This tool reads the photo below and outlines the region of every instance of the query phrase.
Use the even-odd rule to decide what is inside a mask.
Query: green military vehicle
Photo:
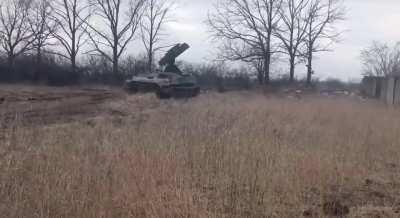
[[[159,63],[160,67],[164,68],[163,70],[135,76],[125,82],[125,89],[131,93],[144,92],[154,92],[158,97],[162,99],[186,97],[194,97],[198,96],[200,92],[200,88],[197,83],[196,79],[193,75],[182,72],[175,64],[175,59],[188,49],[189,49],[189,45],[185,43],[176,45],[167,52],[165,56],[161,59]]]

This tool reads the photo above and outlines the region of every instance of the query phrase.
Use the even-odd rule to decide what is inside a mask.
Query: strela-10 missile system
[[[181,43],[183,44],[178,44],[171,48],[159,62],[160,67],[164,68],[164,70],[135,76],[131,79],[125,82],[125,89],[131,93],[144,92],[154,92],[159,98],[163,99],[167,99],[172,97],[176,98],[183,97],[195,97],[199,95],[200,89],[197,83],[196,79],[193,75],[182,72],[175,64],[175,59],[188,49],[189,49],[189,45],[185,43]]]

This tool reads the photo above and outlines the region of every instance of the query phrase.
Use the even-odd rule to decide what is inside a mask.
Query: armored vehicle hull
[[[160,73],[144,75],[134,76],[131,80],[127,80],[125,84],[125,88],[128,92],[132,93],[145,92],[150,92],[155,93],[158,97],[162,99],[175,98],[186,98],[195,97],[199,95],[200,89],[196,82],[195,78],[190,75],[182,75],[174,73],[167,73],[163,72],[165,73]]]

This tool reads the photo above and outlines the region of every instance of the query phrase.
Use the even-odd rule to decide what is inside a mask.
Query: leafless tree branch
[[[307,24],[306,33],[304,40],[305,46],[302,56],[306,60],[307,66],[307,83],[310,85],[313,73],[313,57],[315,53],[329,51],[329,47],[334,43],[339,41],[341,33],[335,26],[339,21],[344,20],[345,15],[345,11],[342,5],[342,0],[311,0],[308,7],[306,14],[306,20]]]
[[[279,12],[281,19],[281,24],[274,34],[280,39],[281,43],[281,51],[287,54],[289,58],[290,72],[290,81],[294,81],[295,71],[296,62],[297,58],[301,56],[301,47],[305,37],[308,24],[306,21],[306,11],[310,0],[284,0],[283,7],[280,8]]]
[[[207,22],[214,39],[224,41],[220,48],[220,54],[222,59],[233,61],[239,60],[252,63],[256,61],[263,60],[263,70],[259,72],[260,82],[269,82],[271,57],[276,51],[273,42],[273,34],[278,26],[279,22],[281,18],[279,13],[282,6],[283,0],[226,0],[215,6],[215,12],[209,14]]]
[[[159,44],[162,39],[163,33],[163,26],[172,19],[169,16],[170,12],[174,6],[174,3],[169,3],[165,0],[148,0],[146,3],[146,10],[143,17],[141,24],[141,36],[144,47],[145,47],[148,59],[148,68],[149,72],[152,72],[154,63],[154,56],[156,51],[162,49]]]
[[[86,40],[86,35],[87,23],[91,15],[88,4],[81,0],[54,0],[53,14],[51,15],[51,19],[55,22],[58,27],[58,31],[54,31],[52,35],[60,44],[64,49],[67,54],[61,57],[67,57],[71,63],[72,73],[76,74],[77,69],[77,65],[76,63],[78,55],[82,46]]]
[[[3,0],[0,5],[0,45],[5,51],[7,55],[8,66],[10,71],[12,71],[15,59],[22,54],[32,49],[33,49],[33,44],[35,40],[35,36],[31,29],[29,25],[29,18],[31,11],[32,0],[27,0],[23,1],[19,0]]]
[[[101,24],[92,22],[87,22],[89,38],[93,45],[94,49],[92,50],[100,54],[113,64],[113,73],[117,75],[119,68],[119,60],[122,54],[125,52],[128,45],[133,39],[139,27],[143,13],[145,4],[145,0],[89,0],[93,9],[94,14],[98,16]]]
[[[362,62],[364,69],[364,75],[373,76],[379,76],[400,75],[400,42],[395,44],[393,47],[385,43],[374,41],[370,47],[365,49],[361,52],[361,56]]]

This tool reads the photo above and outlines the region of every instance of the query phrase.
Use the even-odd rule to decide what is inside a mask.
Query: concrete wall
[[[392,77],[388,78],[385,78],[382,84],[381,90],[381,94],[380,99],[384,102],[390,105],[397,104],[395,105],[400,105],[400,78]]]
[[[394,104],[394,92],[396,83],[396,79],[394,78],[389,78],[387,82],[387,90],[386,99],[386,103],[391,105]]]
[[[362,82],[362,90],[363,94],[367,96],[367,97],[380,99],[384,102],[390,105],[397,104],[395,105],[400,105],[400,77],[388,77],[384,78],[380,77],[365,77]]]
[[[379,98],[381,93],[381,89],[383,81],[383,78],[379,77],[364,77],[363,81],[362,82],[362,91],[365,96],[372,98]]]
[[[398,78],[397,78],[395,83],[394,94],[394,104],[396,105],[400,105],[400,79]]]
[[[383,78],[381,89],[381,91],[379,99],[384,102],[388,101],[387,100],[388,84],[388,80],[386,77],[384,80]]]

